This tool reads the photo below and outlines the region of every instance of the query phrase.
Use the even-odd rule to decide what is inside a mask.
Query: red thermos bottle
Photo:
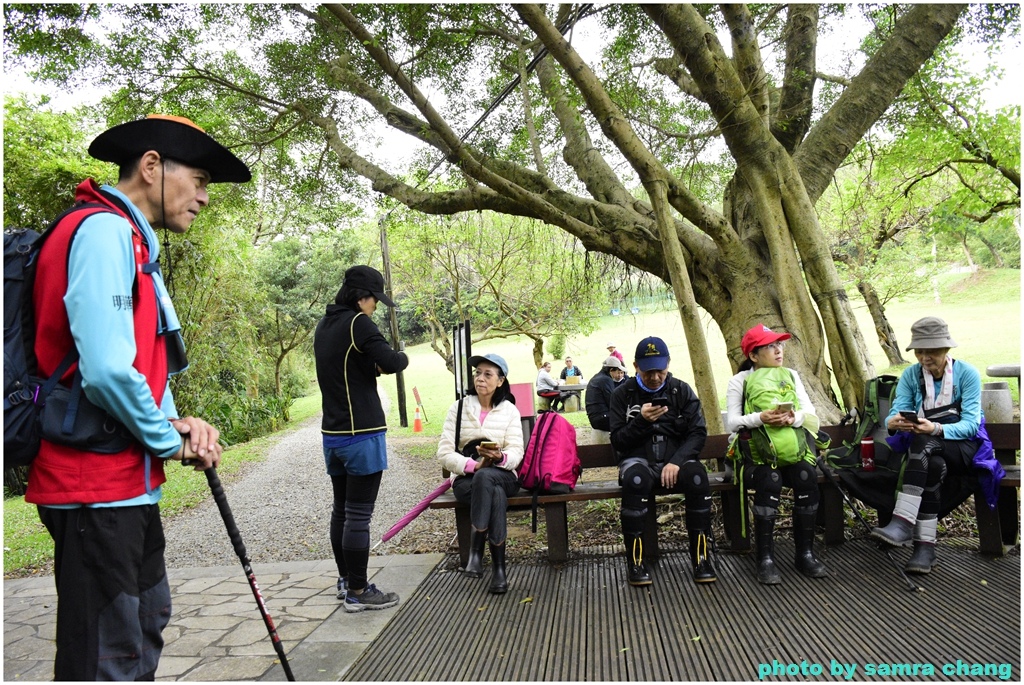
[[[862,464],[862,469],[865,471],[875,471],[874,454],[874,439],[870,436],[865,436],[861,442],[860,449]]]

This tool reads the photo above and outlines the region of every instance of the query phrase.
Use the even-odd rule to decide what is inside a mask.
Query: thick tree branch
[[[784,36],[786,49],[785,72],[779,110],[774,117],[771,129],[773,134],[790,154],[796,150],[809,129],[813,110],[814,77],[816,66],[816,49],[819,5],[814,4],[789,4]]]
[[[678,54],[670,58],[659,58],[654,61],[655,70],[667,77],[684,93],[697,100],[701,101],[705,101],[704,97],[698,85],[688,73],[681,67],[682,63],[682,58]]]
[[[639,140],[626,118],[605,91],[594,73],[548,19],[541,8],[535,5],[515,5],[517,12],[544,43],[550,53],[563,67],[583,96],[606,136],[614,143],[643,181],[662,180],[668,184],[671,203],[685,217],[710,236],[721,246],[735,242],[736,235],[723,217],[703,203],[664,167],[660,162]]]
[[[720,6],[730,30],[733,48],[733,60],[736,66],[736,72],[747,91],[747,97],[766,125],[769,123],[770,112],[768,79],[765,72],[753,20],[745,4],[731,3]]]
[[[889,107],[909,80],[931,56],[941,41],[951,31],[967,5],[912,5],[897,22],[892,33],[830,109],[814,126],[794,156],[811,201],[816,202],[840,164],[868,130]]]

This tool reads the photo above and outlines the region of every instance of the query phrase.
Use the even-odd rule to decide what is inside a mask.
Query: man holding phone
[[[658,337],[647,337],[637,345],[634,364],[637,373],[613,391],[609,411],[612,444],[619,457],[619,482],[623,489],[620,515],[627,556],[627,579],[630,585],[641,586],[652,584],[652,578],[643,561],[642,537],[648,507],[654,506],[652,491],[658,483],[666,489],[684,492],[686,502],[686,521],[695,582],[701,583],[713,582],[718,579],[708,554],[711,539],[710,488],[706,469],[697,458],[706,441],[707,431],[700,401],[691,387],[668,372],[670,357],[666,344]]]

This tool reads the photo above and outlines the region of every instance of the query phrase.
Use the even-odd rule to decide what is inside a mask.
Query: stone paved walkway
[[[168,570],[173,606],[172,622],[163,633],[166,641],[156,679],[164,681],[282,681],[286,679],[240,564],[229,566]],[[336,571],[332,560],[254,566],[253,570],[297,681],[338,681],[397,612],[388,610],[346,614],[335,596]],[[4,682],[52,680],[56,610],[56,594],[52,576],[4,581],[3,621],[4,625]],[[441,554],[370,557],[370,581],[407,599],[442,558]]]

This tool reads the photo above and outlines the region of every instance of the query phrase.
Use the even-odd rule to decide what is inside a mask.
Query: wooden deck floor
[[[925,591],[912,593],[882,552],[867,540],[856,540],[818,553],[830,568],[831,578],[814,580],[799,576],[792,564],[792,541],[777,542],[783,585],[764,587],[754,581],[754,556],[717,555],[718,583],[698,586],[692,582],[688,557],[684,550],[669,550],[653,568],[655,583],[648,588],[627,587],[623,557],[608,547],[555,568],[547,563],[509,565],[510,592],[503,596],[487,595],[488,568],[482,580],[469,580],[453,570],[457,559],[449,555],[401,606],[396,616],[344,678],[353,681],[722,681],[793,680],[1021,680],[1021,569],[1018,551],[999,559],[985,558],[967,548],[943,544],[939,552],[940,564],[929,577],[913,577]],[[853,676],[833,674],[834,665],[856,666]],[[910,553],[902,548],[892,553],[902,567]]]

